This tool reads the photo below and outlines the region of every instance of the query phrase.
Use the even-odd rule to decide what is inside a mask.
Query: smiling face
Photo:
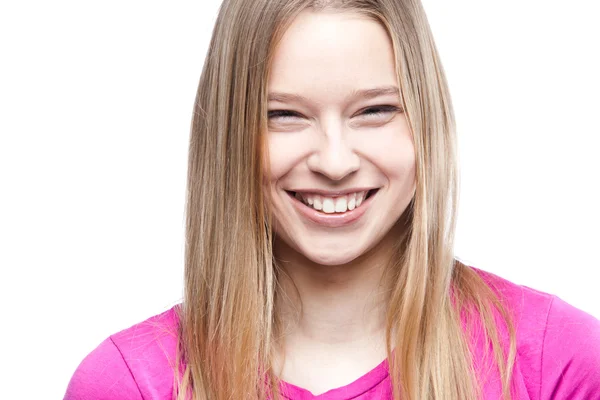
[[[269,127],[267,137],[270,172],[266,178],[274,219],[274,233],[282,244],[275,247],[276,255],[281,256],[279,248],[298,253],[315,263],[326,265],[346,264],[384,243],[393,243],[393,240],[381,240],[397,234],[392,228],[407,207],[415,192],[415,154],[409,126],[402,108],[396,75],[392,45],[384,28],[376,22],[356,13],[305,12],[296,18],[284,35],[275,52],[268,84]]]

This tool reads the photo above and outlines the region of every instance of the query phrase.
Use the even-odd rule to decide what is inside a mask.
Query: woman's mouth
[[[364,214],[379,188],[366,190],[334,196],[317,193],[286,191],[296,209],[305,217],[317,224],[332,227],[338,227],[347,225],[355,221]]]

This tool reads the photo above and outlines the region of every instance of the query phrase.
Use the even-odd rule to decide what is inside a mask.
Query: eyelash
[[[377,117],[387,113],[393,112],[397,112],[401,110],[399,107],[390,105],[380,105],[366,108],[361,111],[359,115],[364,116]],[[279,117],[285,120],[286,119],[298,117],[303,117],[298,113],[293,111],[287,110],[272,110],[268,112],[268,118],[270,119]],[[367,112],[369,111],[375,111],[373,112]]]

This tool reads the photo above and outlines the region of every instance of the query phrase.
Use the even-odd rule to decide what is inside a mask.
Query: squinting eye
[[[273,119],[284,120],[292,120],[296,118],[300,118],[299,114],[295,112],[287,110],[270,110],[272,111],[268,111],[268,118],[269,120]]]
[[[393,113],[401,111],[400,107],[389,105],[382,105],[366,108],[358,115],[371,118],[374,117],[378,117],[389,114],[389,113]]]

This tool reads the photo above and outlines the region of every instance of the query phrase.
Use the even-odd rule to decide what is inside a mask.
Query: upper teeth
[[[296,192],[295,198],[303,202],[308,206],[326,213],[342,213],[360,206],[364,200],[364,199],[368,191],[362,191],[360,192],[352,193],[341,196],[331,197],[308,193],[302,193]]]

